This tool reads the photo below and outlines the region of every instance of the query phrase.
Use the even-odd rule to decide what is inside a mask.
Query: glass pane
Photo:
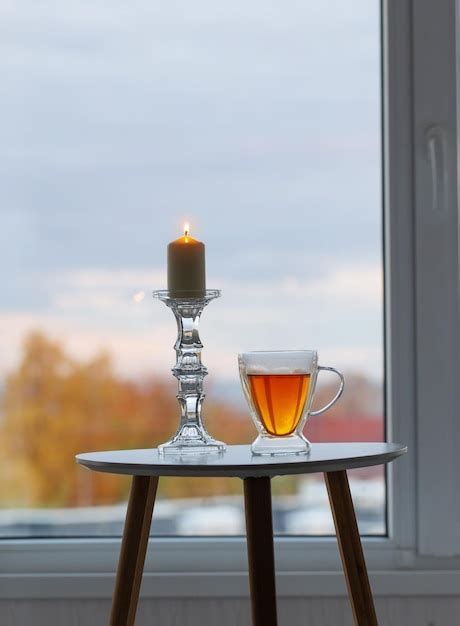
[[[170,371],[174,361],[175,324],[170,310],[150,297],[151,290],[166,287],[166,243],[180,235],[183,222],[189,220],[193,235],[207,243],[207,286],[222,289],[223,297],[209,306],[202,317],[203,360],[207,367],[205,417],[210,432],[228,443],[249,443],[256,437],[238,381],[237,352],[245,350],[318,348],[321,362],[345,371],[347,384],[343,398],[330,412],[307,423],[306,434],[311,441],[382,440],[384,431],[383,396],[380,51],[379,2],[260,2],[183,2],[90,3],[74,0],[61,5],[28,1],[0,6],[1,131],[0,160],[3,248],[1,305],[0,536],[119,535],[130,482],[124,478],[92,473],[74,465],[74,454],[82,451],[155,446],[174,434],[178,418],[175,383]],[[163,534],[232,534],[244,532],[241,486],[237,480],[162,480],[152,532]],[[333,530],[321,476],[277,479],[273,483],[275,528],[282,534],[328,534]],[[350,473],[362,532],[385,534],[385,482],[381,468]],[[332,394],[336,382],[325,375],[315,400],[320,403]]]

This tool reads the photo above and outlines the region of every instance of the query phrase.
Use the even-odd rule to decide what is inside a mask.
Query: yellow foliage
[[[3,506],[69,506],[114,503],[126,498],[129,482],[119,477],[87,471],[76,464],[74,458],[78,452],[96,450],[147,447],[153,447],[172,436],[177,426],[179,408],[175,395],[174,381],[152,380],[140,385],[120,378],[114,372],[110,356],[103,352],[84,364],[72,359],[58,343],[51,341],[41,333],[35,332],[26,337],[22,359],[17,369],[7,378],[3,400],[3,419],[0,423],[0,453],[8,458],[7,471],[0,478],[0,501]],[[248,416],[221,404],[214,404],[206,400],[205,407],[207,424],[212,433],[230,443],[250,441],[254,438],[254,431]],[[160,485],[160,493],[173,497],[235,493],[240,489],[235,481],[175,480]]]

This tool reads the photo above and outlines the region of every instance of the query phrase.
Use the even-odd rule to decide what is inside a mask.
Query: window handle
[[[446,159],[446,154],[445,131],[441,126],[433,125],[428,128],[425,133],[425,143],[427,156],[430,164],[431,174],[431,186],[432,208],[433,212],[445,212],[447,207],[446,201],[447,197],[447,182]]]

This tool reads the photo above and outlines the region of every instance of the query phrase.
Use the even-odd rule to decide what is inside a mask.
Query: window
[[[204,360],[210,371],[206,409],[209,428],[229,442],[236,414],[247,409],[237,401],[235,356],[239,349],[266,347],[275,329],[284,328],[283,347],[298,346],[291,314],[323,357],[347,372],[366,367],[374,379],[370,403],[382,434],[382,341],[379,90],[378,6],[362,2],[349,9],[338,2],[320,24],[322,7],[305,7],[227,6],[225,15],[183,6],[180,15],[194,26],[179,28],[179,12],[160,16],[150,6],[137,15],[74,5],[74,12],[40,18],[43,28],[34,32],[32,6],[27,21],[12,8],[3,11],[4,45],[16,53],[1,55],[8,79],[2,84],[5,119],[18,121],[5,127],[4,158],[4,228],[7,245],[10,290],[3,292],[3,375],[18,371],[23,336],[40,329],[49,359],[57,353],[50,343],[61,343],[61,376],[89,377],[107,366],[107,360],[94,361],[94,346],[108,349],[113,358],[113,377],[140,406],[150,405],[148,375],[158,371],[165,374],[162,400],[172,415],[163,435],[174,430],[173,385],[167,370],[173,359],[174,326],[169,311],[141,296],[164,281],[164,244],[175,236],[185,216],[208,247],[208,285],[223,288],[223,298],[209,307],[203,319]],[[383,2],[385,232],[387,436],[410,445],[410,454],[391,468],[388,483],[388,525],[385,529],[382,506],[370,532],[383,535],[366,541],[365,550],[378,593],[418,593],[402,570],[415,570],[432,593],[455,588],[459,499],[452,480],[445,491],[436,487],[458,471],[457,390],[457,275],[456,102],[454,3],[396,2]],[[39,597],[48,582],[53,595],[110,594],[104,573],[114,571],[119,544],[116,538],[58,541],[2,541],[2,572],[20,574],[21,593]],[[245,570],[245,545],[239,538],[177,538],[152,540],[155,558],[147,561],[146,593],[168,593],[154,574],[165,571],[176,574],[181,594],[242,593],[239,573]],[[343,581],[326,586],[339,562],[334,540],[290,536],[276,541],[281,593],[305,595],[304,576],[308,577],[310,594],[339,594]],[[430,213],[434,164],[426,142],[441,127],[433,152],[449,164],[443,187],[448,210]],[[116,488],[122,502],[128,488],[117,478],[93,500],[94,485],[78,485],[86,505],[105,503],[109,524],[124,512],[104,496]],[[4,500],[3,535],[20,534],[18,519],[6,530],[20,498],[27,498],[25,478]],[[110,447],[108,432],[127,437],[126,417],[118,414],[121,429],[95,428],[92,448]],[[68,508],[56,505],[64,522],[56,534],[57,514],[47,532],[22,528],[23,535],[62,535]],[[287,532],[313,533],[313,526],[299,509]],[[341,129],[357,142],[323,143],[325,131]],[[216,328],[223,320],[231,327],[233,344],[228,353]],[[215,587],[204,586],[205,572],[231,572]],[[52,572],[38,591],[26,573]],[[345,307],[340,289],[358,279],[363,294],[347,290]],[[335,328],[325,313],[347,310],[352,318],[339,317]],[[146,376],[143,386],[132,382],[131,367]],[[147,433],[153,422],[138,409],[137,416]],[[114,532],[100,521],[88,534]],[[373,130],[370,145],[356,131],[365,127]],[[290,242],[282,251],[266,244],[272,239]],[[91,572],[91,590],[82,591],[83,573]],[[331,412],[323,423],[326,428],[341,416]],[[325,253],[332,251],[339,266],[328,265]],[[173,25],[173,45],[168,49],[168,28]],[[340,260],[357,262],[352,269],[340,266]],[[185,63],[189,69],[182,77],[174,73]],[[184,105],[186,88],[193,97],[188,108]],[[51,510],[39,507],[33,514],[46,516]],[[1,594],[15,593],[14,580]],[[208,526],[194,531],[211,533],[212,514]],[[315,294],[314,307],[302,291]],[[436,332],[440,311],[448,312]],[[265,323],[257,323],[262,302]],[[31,510],[19,513],[29,523]],[[224,403],[226,419],[218,429]],[[215,51],[232,49],[227,58]],[[364,507],[358,507],[363,530]],[[356,271],[366,263],[370,273]],[[250,36],[258,26],[263,36]],[[314,74],[322,62],[328,69]]]
[[[40,9],[41,28],[30,33],[30,12],[19,6],[5,16],[11,53],[3,56],[9,125],[2,159],[9,184],[4,196],[7,253],[11,259],[12,289],[3,295],[4,353],[3,444],[10,471],[3,471],[1,533],[5,536],[119,535],[129,483],[117,477],[89,473],[74,465],[73,454],[84,450],[153,446],[167,439],[176,427],[178,410],[170,368],[173,363],[174,322],[170,312],[149,297],[152,289],[165,287],[166,242],[178,236],[185,220],[191,221],[192,233],[207,243],[208,286],[223,289],[222,300],[212,304],[203,315],[204,360],[209,369],[205,414],[210,429],[226,442],[249,442],[255,437],[239,385],[236,356],[241,349],[318,348],[322,363],[336,365],[347,373],[347,390],[342,402],[326,416],[311,420],[307,431],[312,440],[383,439],[383,369],[379,3],[360,2],[360,12],[336,2],[335,11],[308,3],[280,7],[234,2],[225,9],[198,1],[192,9],[168,4],[105,8],[74,2],[74,12]],[[242,534],[245,527],[239,481],[179,480],[162,480],[152,532],[160,534]],[[277,532],[288,534],[332,534],[333,527],[321,476],[274,481]],[[363,533],[385,535],[385,486],[381,467],[351,475]],[[336,382],[325,375],[317,402],[332,396]]]

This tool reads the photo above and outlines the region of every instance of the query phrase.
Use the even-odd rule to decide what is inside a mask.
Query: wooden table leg
[[[139,476],[133,476],[122,541],[109,626],[133,626],[135,618],[151,523],[153,509],[159,477]]]
[[[270,479],[267,477],[244,479],[244,490],[249,570],[249,576],[252,612],[252,626],[277,626],[277,618],[273,532]]]
[[[344,571],[356,626],[378,626],[374,603],[365,562],[358,528],[346,471],[325,472],[325,478],[337,536]]]

